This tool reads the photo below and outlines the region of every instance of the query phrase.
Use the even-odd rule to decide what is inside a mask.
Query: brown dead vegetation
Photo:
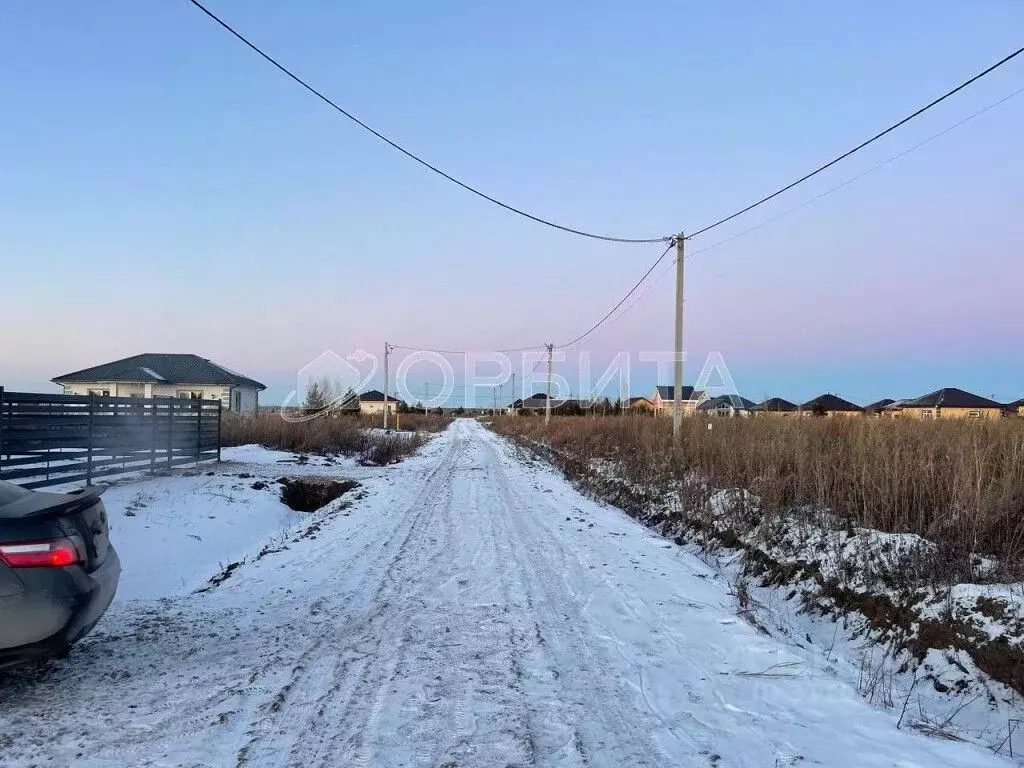
[[[610,460],[635,495],[671,487],[684,496],[678,505],[695,511],[710,488],[744,488],[758,497],[757,516],[800,510],[812,515],[823,511],[849,525],[889,532],[918,534],[939,546],[940,558],[956,577],[970,576],[969,554],[978,553],[999,558],[1005,579],[1024,574],[1024,420],[1009,418],[991,422],[912,422],[895,420],[761,417],[710,420],[696,417],[684,419],[681,446],[673,446],[670,420],[645,417],[595,418],[554,417],[548,430],[540,419],[502,417],[494,420],[495,430],[530,443],[545,443],[564,457],[563,468],[573,475],[573,461],[585,472],[594,460]]]
[[[541,419],[496,418],[492,427],[552,461],[582,488],[682,542],[687,535],[697,542],[743,550],[746,574],[758,576],[764,585],[816,585],[813,590],[801,588],[806,607],[834,618],[854,612],[863,617],[874,639],[923,660],[930,649],[964,650],[990,676],[1024,694],[1024,647],[1006,638],[1024,635],[1024,628],[1006,624],[1007,634],[992,639],[969,613],[926,618],[919,613],[922,596],[947,594],[952,584],[981,580],[1020,581],[1024,573],[1024,421],[1009,418],[995,422],[912,422],[823,418],[685,419],[682,444],[673,446],[670,420],[639,417],[601,418],[555,418],[546,430]],[[870,574],[872,586],[854,589],[823,577],[816,564],[801,561],[781,563],[746,542],[754,528],[770,538],[795,521],[825,528],[867,528],[887,532],[916,534],[935,544],[934,550],[910,552],[889,570]],[[746,489],[755,497],[736,490],[725,508],[711,509],[711,493],[722,488]],[[984,598],[978,612],[998,621],[1007,613],[1005,603]],[[998,567],[979,574],[977,554],[997,559]],[[857,570],[863,563],[841,563]]]
[[[359,456],[364,462],[374,464],[387,464],[396,462],[416,451],[427,440],[427,433],[441,431],[451,422],[450,418],[433,414],[401,414],[402,433],[383,432],[380,420],[356,416],[337,416],[328,414],[301,421],[289,420],[276,413],[261,413],[243,416],[225,413],[222,425],[222,445],[227,446],[258,444],[268,448],[303,453]]]

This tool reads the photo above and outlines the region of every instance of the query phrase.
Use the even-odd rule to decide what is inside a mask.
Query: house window
[[[87,393],[91,396],[101,396],[105,397],[110,395],[109,389],[89,389]]]
[[[242,396],[240,391],[235,391],[233,394],[233,405],[232,410],[236,412],[241,412],[242,408]]]
[[[922,418],[925,419],[932,419],[933,417],[933,411],[929,409],[926,409],[922,411]]]
[[[980,418],[981,414],[980,410],[973,410],[969,412],[969,418]]]
[[[202,399],[202,390],[180,390],[176,392],[178,398],[191,399]]]

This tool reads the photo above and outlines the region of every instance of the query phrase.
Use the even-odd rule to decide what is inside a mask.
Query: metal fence
[[[28,488],[70,483],[91,484],[96,478],[140,470],[157,471],[188,463],[220,459],[221,401],[163,397],[135,398],[7,392],[0,386],[0,478]]]

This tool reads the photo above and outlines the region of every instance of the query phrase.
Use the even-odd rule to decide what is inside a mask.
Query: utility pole
[[[427,403],[429,399],[429,382],[424,382],[424,414],[426,415],[428,412],[428,408]]]
[[[512,396],[513,400],[510,404],[513,412],[515,411],[514,403],[516,399],[515,374],[513,370],[512,377]]]
[[[676,288],[674,386],[673,439],[677,446],[681,440],[682,396],[684,368],[683,363],[684,302],[684,250],[685,238],[683,233],[679,233],[675,238],[676,254]]]
[[[389,362],[390,346],[388,342],[385,342],[384,357],[384,394],[383,423],[384,429],[388,430],[388,402],[389,380]]]
[[[551,414],[551,392],[552,386],[553,344],[545,344],[548,354],[547,377],[547,394],[545,408],[545,425],[549,425]]]

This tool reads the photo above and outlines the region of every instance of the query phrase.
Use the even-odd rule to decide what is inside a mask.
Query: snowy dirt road
[[[247,563],[212,591],[121,604],[70,657],[45,673],[0,679],[0,765],[151,766],[496,766],[814,766],[982,768],[1009,764],[974,745],[934,739],[896,726],[896,716],[870,706],[825,663],[761,633],[737,617],[727,586],[710,568],[614,509],[583,499],[553,470],[524,457],[514,447],[471,420],[459,420],[412,459],[361,478],[366,496],[256,561]]]

